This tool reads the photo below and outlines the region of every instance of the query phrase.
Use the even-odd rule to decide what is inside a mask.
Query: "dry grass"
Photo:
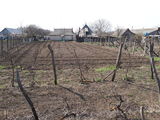
[[[36,71],[35,83],[35,87],[30,87],[31,78],[29,71],[25,70],[21,72],[21,79],[25,87],[34,103],[35,106],[41,120],[48,119],[46,120],[51,120],[53,119],[58,120],[64,116],[68,113],[75,113],[78,120],[92,120],[90,119],[103,120],[116,119],[119,113],[116,110],[116,105],[120,102],[113,96],[121,95],[124,101],[122,105],[122,109],[126,112],[127,116],[132,119],[140,119],[139,112],[140,106],[145,106],[145,116],[149,119],[159,120],[160,114],[160,107],[158,101],[158,96],[156,82],[150,79],[149,68],[148,66],[143,66],[145,67],[135,68],[129,71],[128,75],[133,77],[131,80],[124,80],[125,69],[120,69],[116,78],[116,82],[104,81],[85,84],[79,84],[79,77],[78,70],[69,69],[67,70],[62,70],[58,72],[58,83],[61,85],[54,86],[52,75],[52,71],[43,71],[45,70]],[[0,117],[4,118],[6,113],[8,119],[17,119],[15,118],[24,119],[32,119],[32,114],[29,107],[17,87],[15,88],[11,88],[5,85],[9,84],[9,81],[11,73],[7,70],[2,70],[0,77],[1,81],[0,85],[6,87],[1,87],[0,90],[1,97],[0,102]],[[95,73],[101,77],[106,75],[106,73]],[[8,78],[3,77],[8,75]],[[72,117],[67,119],[73,119]],[[110,78],[107,79],[110,80]]]

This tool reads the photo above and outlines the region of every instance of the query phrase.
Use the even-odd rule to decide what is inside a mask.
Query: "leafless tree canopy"
[[[102,36],[103,34],[107,34],[106,33],[111,31],[111,23],[110,22],[103,19],[100,19],[96,21],[91,25],[91,27],[95,33],[99,36]]]
[[[119,27],[117,27],[115,31],[116,37],[120,37],[123,32],[123,29]]]
[[[48,30],[46,30],[39,27],[35,25],[30,25],[24,28],[24,33],[26,33],[27,37],[44,37],[44,36],[49,34],[51,32]]]

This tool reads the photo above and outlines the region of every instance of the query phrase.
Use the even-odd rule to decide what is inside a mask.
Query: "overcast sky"
[[[104,19],[109,20],[113,27],[119,26],[125,28],[147,28],[156,27],[160,26],[160,13],[159,15],[160,7],[160,0],[0,0],[0,29],[7,27],[12,28],[16,28],[20,26],[25,26],[31,24],[35,24],[43,28],[52,30],[55,28],[74,28],[74,30],[78,29],[78,28],[83,26],[86,22],[88,24],[93,23],[96,19]]]

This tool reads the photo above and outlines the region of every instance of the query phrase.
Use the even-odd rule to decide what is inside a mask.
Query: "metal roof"
[[[1,34],[5,34],[6,30],[8,33],[9,34],[22,34],[22,31],[19,29],[8,28],[4,28],[1,32]]]
[[[57,35],[59,36],[60,35],[75,35],[75,32],[74,34],[73,29],[54,29],[54,32],[52,32],[48,35],[54,35],[52,36]]]
[[[152,35],[160,35],[160,28],[159,26],[158,30],[153,31],[147,34],[147,36]]]

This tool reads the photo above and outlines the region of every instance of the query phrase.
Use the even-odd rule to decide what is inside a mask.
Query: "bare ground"
[[[22,65],[23,69],[20,73],[21,80],[25,89],[32,100],[39,116],[40,120],[62,120],[60,119],[69,120],[123,120],[124,115],[117,109],[117,105],[120,103],[119,96],[121,96],[123,101],[121,108],[129,120],[136,120],[140,119],[140,107],[145,106],[145,117],[149,120],[159,120],[160,116],[160,108],[158,98],[158,94],[156,82],[150,78],[150,67],[147,65],[147,60],[138,56],[132,56],[135,61],[131,64],[130,60],[127,56],[127,53],[124,53],[122,58],[124,66],[133,66],[129,68],[128,76],[126,79],[126,69],[129,67],[124,67],[118,70],[115,82],[110,81],[111,77],[107,78],[104,82],[103,79],[110,71],[100,72],[96,72],[95,69],[105,67],[115,63],[115,61],[117,54],[117,50],[112,48],[104,48],[98,46],[72,42],[70,43],[62,43],[64,42],[57,43],[49,42],[47,43],[33,43],[19,47],[20,50],[18,55],[15,49],[10,52],[14,55],[14,59],[16,66],[26,63],[28,64]],[[6,66],[6,69],[0,69],[0,120],[33,120],[33,116],[30,108],[25,99],[22,95],[16,83],[16,88],[10,88],[10,81],[12,78],[12,73],[7,61],[2,61],[1,65]],[[50,61],[50,55],[46,45],[51,43],[55,52],[57,67],[58,83],[59,85],[55,86],[53,80],[53,74],[51,65],[47,65]],[[77,54],[80,59],[83,73],[86,79],[85,83],[80,83],[80,73],[74,56],[73,49],[76,49]],[[36,51],[38,51],[38,56],[34,65],[33,64]],[[61,62],[57,63],[59,58]],[[142,60],[146,61],[144,65]],[[106,61],[106,58],[111,60]],[[100,58],[102,60],[96,60]],[[88,59],[92,59],[89,62]],[[45,59],[48,62],[44,62]],[[158,70],[160,72],[159,67]]]

